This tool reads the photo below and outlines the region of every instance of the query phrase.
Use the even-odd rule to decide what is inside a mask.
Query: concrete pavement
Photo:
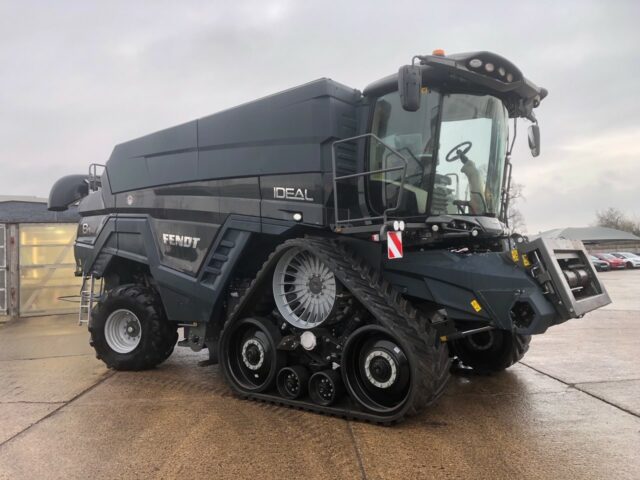
[[[640,339],[636,333],[640,319],[640,270],[603,273],[603,278],[614,300],[614,305],[554,328],[545,335],[534,338],[531,348],[522,363],[495,377],[454,376],[443,399],[429,411],[396,427],[381,427],[235,399],[226,387],[216,366],[199,367],[195,364],[206,356],[179,348],[167,362],[151,372],[109,372],[94,356],[88,344],[86,329],[74,326],[74,318],[34,318],[0,327],[0,479],[68,478],[319,478],[485,478],[489,479],[536,478],[595,478],[640,479]]]

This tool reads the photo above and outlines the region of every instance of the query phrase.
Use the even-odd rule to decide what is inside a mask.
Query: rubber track
[[[264,264],[226,322],[225,327],[237,319],[251,316],[251,306],[257,304],[264,292],[265,283],[271,291],[271,272],[281,255],[290,248],[297,247],[308,251],[316,256],[330,268],[336,277],[373,316],[378,324],[394,333],[405,347],[409,347],[417,361],[416,370],[418,379],[412,399],[400,412],[393,416],[383,416],[359,410],[347,410],[334,407],[323,407],[310,402],[285,399],[276,395],[250,393],[237,389],[224,371],[227,381],[238,396],[351,419],[358,419],[380,424],[389,424],[399,422],[406,416],[413,416],[437,400],[442,394],[449,378],[450,360],[447,346],[439,341],[429,321],[397,292],[380,274],[359,258],[344,244],[335,239],[307,237],[287,241],[277,247]],[[421,325],[426,330],[420,331]]]

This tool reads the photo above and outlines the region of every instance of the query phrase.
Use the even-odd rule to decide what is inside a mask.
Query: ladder
[[[88,324],[91,318],[91,314],[95,301],[101,298],[103,287],[103,278],[97,283],[98,291],[96,295],[96,278],[92,275],[84,275],[80,293],[80,305],[79,310],[78,325]]]

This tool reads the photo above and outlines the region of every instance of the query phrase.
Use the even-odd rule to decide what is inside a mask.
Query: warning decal
[[[402,237],[402,233],[394,231],[392,232],[387,232],[387,240],[388,258],[393,259],[402,258],[403,256]]]

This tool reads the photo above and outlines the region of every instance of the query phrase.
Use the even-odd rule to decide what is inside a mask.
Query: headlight
[[[483,62],[479,59],[476,58],[469,61],[469,66],[472,68],[478,68],[482,67]]]
[[[486,64],[485,65],[485,70],[490,73],[494,71],[495,67],[492,63],[488,63]]]

